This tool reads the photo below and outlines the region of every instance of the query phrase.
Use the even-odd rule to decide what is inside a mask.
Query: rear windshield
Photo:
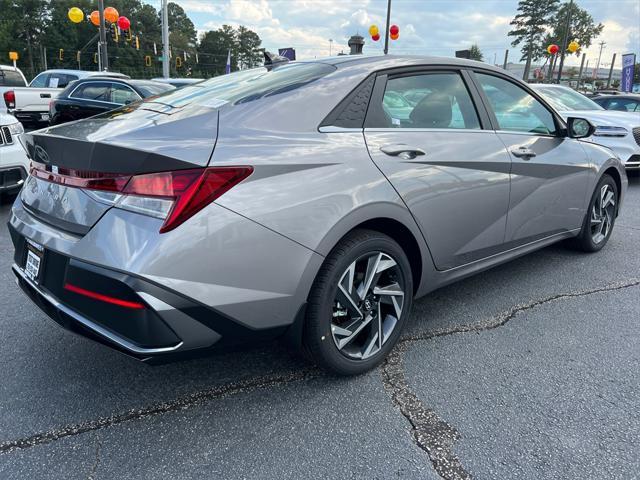
[[[17,71],[9,70],[4,70],[0,69],[0,86],[26,86],[25,82],[21,75]]]
[[[152,102],[160,103],[174,107],[179,107],[189,104],[196,104],[215,108],[227,103],[244,103],[285,92],[294,90],[312,82],[334,71],[335,67],[331,65],[319,63],[293,63],[279,66],[270,71],[263,67],[226,74],[174,91],[153,99]]]

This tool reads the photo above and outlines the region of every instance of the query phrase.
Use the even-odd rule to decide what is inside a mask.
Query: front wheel
[[[618,202],[618,192],[617,185],[610,175],[604,174],[600,180],[592,196],[582,229],[579,235],[574,241],[574,245],[585,252],[594,252],[598,251],[604,247],[611,235],[617,214]]]
[[[402,248],[391,238],[375,231],[357,230],[345,237],[333,250],[325,261],[310,292],[303,341],[306,351],[317,364],[340,375],[354,375],[367,371],[381,362],[397,342],[410,311],[412,302],[413,288],[410,264]]]

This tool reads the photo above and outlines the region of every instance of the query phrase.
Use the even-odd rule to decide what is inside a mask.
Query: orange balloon
[[[118,11],[114,8],[112,7],[108,7],[104,9],[104,16],[106,21],[110,23],[114,23],[118,21],[119,15]]]
[[[95,26],[99,26],[100,24],[100,19],[99,12],[96,10],[91,13],[90,18],[91,23]]]
[[[398,40],[399,36],[399,32],[398,34],[391,34],[390,36],[391,40]]]

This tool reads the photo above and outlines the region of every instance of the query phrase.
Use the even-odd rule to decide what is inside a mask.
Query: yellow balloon
[[[369,31],[370,36],[375,36],[379,34],[379,30],[376,24],[370,26]]]
[[[569,43],[568,47],[567,47],[569,52],[574,53],[579,50],[580,46],[577,41],[573,41]]]
[[[68,13],[68,17],[72,23],[79,23],[83,21],[84,19],[84,14],[80,8],[76,7],[73,7],[69,9]]]

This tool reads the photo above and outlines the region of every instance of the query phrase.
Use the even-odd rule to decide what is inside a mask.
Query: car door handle
[[[422,149],[404,144],[395,144],[393,145],[387,145],[380,148],[382,152],[390,156],[396,156],[406,160],[412,159],[427,154]]]
[[[40,96],[40,98],[51,98],[51,94],[45,93],[41,93]]]
[[[519,158],[523,158],[524,160],[528,160],[531,158],[536,156],[536,153],[532,150],[526,147],[521,146],[521,147],[514,148],[510,150],[512,155]]]

